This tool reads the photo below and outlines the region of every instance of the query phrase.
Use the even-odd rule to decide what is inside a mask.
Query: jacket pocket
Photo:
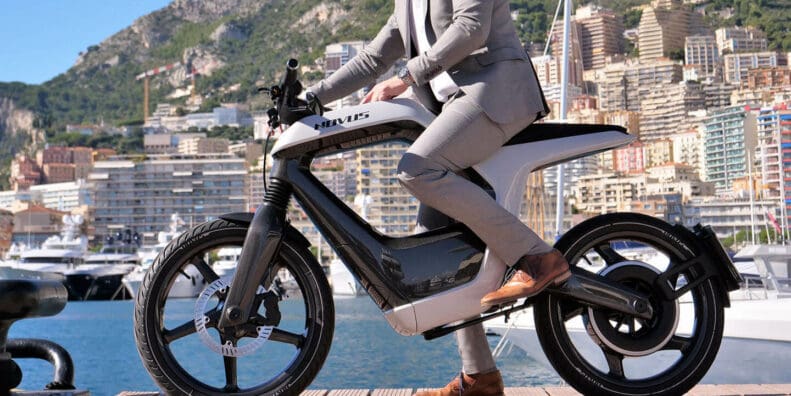
[[[472,55],[481,66],[486,66],[497,62],[509,60],[523,60],[527,61],[529,59],[526,52],[523,48],[504,47],[477,54]]]

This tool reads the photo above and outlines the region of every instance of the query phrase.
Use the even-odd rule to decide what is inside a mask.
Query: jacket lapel
[[[404,46],[405,52],[410,58],[412,53],[410,26],[409,19],[409,11],[411,7],[411,0],[397,0],[395,3],[395,13],[399,29]]]

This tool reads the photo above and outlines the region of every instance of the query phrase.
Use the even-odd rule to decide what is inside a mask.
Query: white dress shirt
[[[423,54],[432,47],[428,40],[425,27],[426,23],[425,19],[428,7],[427,0],[410,0],[411,4],[410,26],[413,40],[416,44],[418,53]],[[447,102],[448,99],[460,89],[452,79],[447,72],[443,72],[430,81],[430,86],[434,95],[439,102]]]

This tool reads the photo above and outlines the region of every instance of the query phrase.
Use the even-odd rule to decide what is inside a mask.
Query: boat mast
[[[562,54],[561,78],[560,101],[560,122],[567,122],[567,107],[569,63],[570,20],[571,16],[571,0],[561,0],[564,4]],[[562,163],[557,166],[556,217],[556,238],[559,238],[563,230],[564,204],[563,190],[564,186],[564,166]]]

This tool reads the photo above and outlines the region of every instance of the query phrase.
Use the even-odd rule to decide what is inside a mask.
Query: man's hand
[[[391,99],[403,93],[409,87],[399,77],[393,77],[374,86],[370,92],[365,97],[361,102],[364,103],[387,100]]]

